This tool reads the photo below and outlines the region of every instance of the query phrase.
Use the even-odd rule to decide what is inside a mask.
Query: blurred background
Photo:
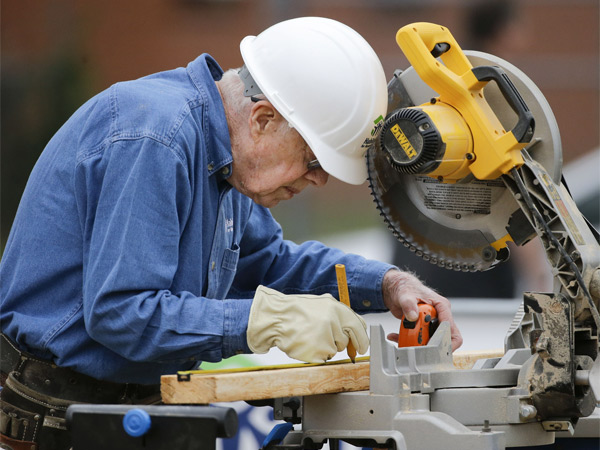
[[[204,51],[213,55],[224,69],[242,66],[238,44],[245,35],[255,35],[276,22],[295,17],[312,15],[333,18],[345,23],[362,34],[378,54],[389,79],[395,70],[409,67],[394,38],[399,27],[420,20],[447,26],[464,49],[480,50],[497,55],[517,66],[537,84],[551,105],[560,128],[566,176],[580,209],[596,224],[600,223],[599,80],[599,0],[222,0],[25,0],[1,2],[1,246],[3,250],[28,175],[44,146],[67,118],[87,99],[117,82],[185,65]],[[311,238],[378,260],[393,261],[416,272],[452,299],[455,316],[465,339],[464,349],[502,348],[502,338],[525,289],[544,289],[551,283],[543,255],[535,248],[525,254],[520,264],[488,272],[492,278],[462,282],[453,273],[449,283],[436,285],[441,276],[419,266],[420,260],[401,249],[379,216],[367,185],[350,186],[331,178],[326,188],[307,190],[290,202],[284,202],[271,211],[284,228],[286,238],[300,242]],[[237,405],[244,426],[233,443],[223,444],[229,448],[254,448],[271,427],[264,410]],[[380,323],[395,332],[398,320],[380,315],[367,317],[368,323]],[[282,361],[282,353],[272,352],[259,362]],[[473,292],[450,289],[477,284],[480,288]],[[492,297],[491,301],[473,302],[484,297]],[[490,288],[493,279],[499,287]]]
[[[329,17],[346,23],[363,35],[379,55],[389,78],[396,68],[404,69],[409,65],[395,42],[395,33],[403,25],[417,21],[433,22],[448,26],[463,48],[486,51],[506,59],[524,71],[540,88],[551,105],[560,127],[566,164],[599,147],[599,0],[489,0],[485,1],[441,0],[131,0],[25,0],[2,2],[1,9],[1,157],[1,242],[3,248],[23,189],[30,171],[45,144],[61,125],[85,100],[114,83],[185,65],[201,53],[207,52],[214,56],[223,68],[238,67],[243,63],[237,46],[244,36],[257,34],[272,24],[289,18],[310,15]],[[273,212],[283,225],[288,238],[299,241],[351,231],[382,227],[367,186],[350,186],[333,179],[322,190],[308,190],[293,202],[275,207]]]

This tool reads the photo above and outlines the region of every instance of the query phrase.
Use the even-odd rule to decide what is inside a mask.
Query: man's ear
[[[281,120],[281,116],[269,101],[263,100],[253,104],[250,112],[249,123],[250,129],[252,134],[262,134],[272,132],[277,129],[278,121]]]

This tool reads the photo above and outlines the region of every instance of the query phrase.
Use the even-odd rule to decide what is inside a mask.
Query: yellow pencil
[[[341,302],[347,306],[351,307],[349,299],[349,295],[346,276],[345,266],[342,264],[336,264],[335,267],[338,286],[338,291]],[[350,340],[348,344],[347,351],[348,355],[353,364],[355,363],[356,355],[356,350],[354,346]]]

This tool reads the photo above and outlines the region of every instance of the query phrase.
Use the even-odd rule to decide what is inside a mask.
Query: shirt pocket
[[[231,249],[225,249],[223,258],[222,267],[224,270],[231,271],[236,271],[239,258],[240,250],[239,245],[234,243]]]
[[[225,298],[233,282],[237,269],[240,253],[240,249],[238,244],[234,243],[231,248],[223,250],[224,252],[221,267],[221,274],[219,286],[220,295],[219,298]]]

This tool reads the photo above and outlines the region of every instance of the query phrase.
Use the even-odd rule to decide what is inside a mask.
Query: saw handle
[[[410,63],[416,68],[423,81],[439,93],[454,89],[465,84],[470,87],[476,81],[471,74],[472,65],[462,51],[458,43],[447,28],[439,25],[423,22],[403,26],[397,33],[396,38],[397,42],[405,54]],[[436,57],[440,57],[444,64],[436,61]],[[444,76],[440,77],[440,71]],[[467,80],[462,79],[466,76]]]
[[[481,66],[471,69],[478,81],[484,82],[495,81],[505,99],[518,116],[518,121],[511,131],[517,141],[521,143],[528,143],[531,139],[533,135],[535,127],[535,121],[533,115],[517,89],[504,71],[500,68],[496,66]]]
[[[430,338],[436,330],[439,323],[436,309],[431,305],[419,301],[418,307],[419,311],[417,321],[411,322],[404,318],[402,319],[398,335],[398,347],[424,346],[428,344]]]

